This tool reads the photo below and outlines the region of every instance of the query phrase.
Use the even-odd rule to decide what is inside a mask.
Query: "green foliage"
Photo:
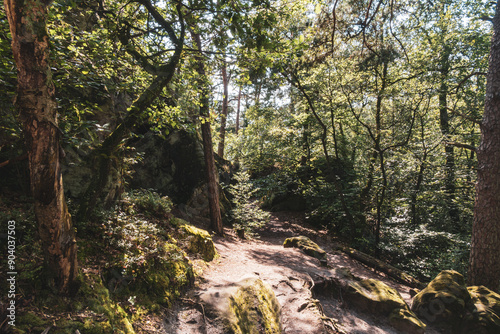
[[[154,309],[161,305],[170,305],[173,300],[178,297],[183,288],[190,285],[194,277],[193,272],[185,253],[178,247],[177,243],[157,221],[145,217],[158,216],[162,217],[169,216],[171,203],[167,198],[161,198],[153,193],[146,191],[133,194],[130,198],[132,203],[142,210],[152,210],[151,212],[143,211],[143,215],[134,212],[134,205],[124,202],[123,207],[125,211],[119,208],[103,227],[106,243],[112,246],[113,251],[119,254],[108,260],[107,267],[107,283],[112,293],[122,297],[136,296],[138,304]]]
[[[193,283],[194,276],[192,266],[181,246],[171,235],[170,217],[171,201],[166,197],[162,197],[149,190],[139,190],[127,195],[114,210],[103,212],[97,219],[106,223],[99,224],[93,221],[88,222],[84,233],[79,232],[79,261],[82,271],[79,291],[71,300],[53,294],[43,283],[43,273],[40,242],[36,239],[36,225],[32,220],[31,203],[27,202],[24,206],[19,198],[15,199],[15,205],[7,198],[1,198],[2,211],[0,227],[8,220],[16,220],[18,236],[17,254],[18,286],[28,295],[33,297],[29,312],[22,312],[16,322],[17,326],[15,333],[28,333],[36,329],[42,331],[53,324],[53,333],[74,333],[76,329],[83,333],[107,334],[114,333],[134,333],[133,323],[139,321],[144,314],[158,311],[161,307],[170,306],[174,299],[179,297],[184,289]],[[60,314],[69,312],[76,317],[70,320]],[[12,205],[7,211],[4,205]]]
[[[268,213],[260,209],[253,197],[253,196],[258,190],[250,181],[250,176],[248,172],[237,172],[234,177],[236,183],[226,187],[231,197],[231,201],[233,205],[230,214],[233,221],[233,227],[238,230],[244,230],[246,235],[254,236],[253,230],[263,226],[268,221],[269,217]]]
[[[172,208],[173,204],[168,196],[161,196],[153,190],[149,189],[148,190],[138,189],[139,190],[134,190],[123,197],[123,202],[128,204],[127,210],[130,214],[135,211],[160,218],[168,217]]]
[[[467,269],[469,257],[470,244],[468,241],[471,237],[445,232],[437,232],[424,225],[416,226],[410,226],[395,222],[386,226],[383,231],[384,237],[381,246],[384,256],[391,260],[391,262],[400,267],[407,272],[411,274],[428,280],[436,276],[441,270],[455,270],[465,275]]]

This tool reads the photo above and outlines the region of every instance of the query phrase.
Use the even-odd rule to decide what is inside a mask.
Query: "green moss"
[[[383,282],[373,279],[365,279],[358,281],[351,281],[348,286],[346,297],[350,304],[356,305],[356,308],[374,315],[387,317],[391,325],[395,328],[405,333],[412,333],[417,334],[424,333],[426,327],[409,308],[397,290],[388,286]]]
[[[16,327],[12,328],[14,333],[19,334],[26,333],[32,331],[42,331],[46,329],[50,324],[50,320],[43,319],[39,316],[31,313],[25,313],[27,314],[16,316]]]
[[[423,320],[429,322],[440,322],[448,324],[451,326],[459,326],[466,311],[472,307],[471,298],[466,286],[464,277],[459,272],[448,270],[444,270],[436,278],[429,283],[427,287],[417,294],[414,298],[412,304],[412,310]]]
[[[327,262],[327,257],[326,252],[322,249],[315,243],[308,238],[304,236],[299,236],[297,237],[287,238],[284,242],[283,246],[286,248],[291,247],[299,248],[305,253],[310,256],[314,257],[320,260],[321,264],[326,266]]]
[[[88,334],[134,334],[135,332],[127,314],[118,304],[110,298],[108,290],[104,286],[98,275],[87,275],[83,281],[80,289],[73,303],[80,306],[78,308],[88,308],[91,314],[89,318],[83,321],[77,320],[72,320],[65,317],[55,316],[48,315],[46,319],[32,313],[28,313],[20,316],[16,319],[16,326],[13,333],[26,333],[41,332],[52,325],[53,327],[49,333],[60,334],[73,334],[77,328],[80,332]]]
[[[89,307],[93,312],[104,315],[106,319],[101,322],[92,324],[93,327],[89,328],[89,324],[85,324],[87,330],[91,330],[95,333],[109,333],[130,334],[134,334],[135,332],[130,322],[127,314],[120,305],[112,300],[110,297],[108,289],[104,286],[102,280],[96,275],[88,275],[84,285],[80,289],[78,297],[87,300]]]
[[[184,240],[187,244],[187,250],[191,253],[200,254],[204,261],[212,261],[218,255],[214,244],[210,234],[205,230],[196,227],[192,225],[186,221],[182,219],[175,217],[171,219],[170,224],[178,229],[179,233],[179,239]]]
[[[188,242],[188,249],[190,252],[200,254],[205,261],[212,261],[216,257],[217,253],[214,244],[210,235],[207,231],[203,230],[191,225],[185,224],[179,228],[187,234],[186,238]]]
[[[394,309],[391,313],[389,317],[389,321],[392,327],[403,333],[424,334],[426,326],[421,320],[417,318],[415,314],[407,308],[400,308]]]
[[[350,301],[354,301],[361,306],[366,307],[365,311],[374,312],[381,314],[389,315],[395,308],[405,308],[406,304],[397,290],[393,289],[382,282],[374,279],[367,279],[363,280],[350,282],[348,290]]]
[[[167,242],[163,242],[154,257],[138,266],[133,266],[134,275],[132,280],[122,286],[118,294],[126,298],[132,296],[136,296],[138,303],[147,309],[153,311],[158,309],[160,305],[166,306],[170,306],[174,300],[179,297],[184,289],[192,285],[194,281],[194,275],[192,267],[185,253],[177,245]]]
[[[258,334],[262,333],[271,334],[277,334],[282,332],[280,318],[280,306],[271,288],[259,279],[249,279],[230,297],[229,304],[229,320],[232,331],[237,334]]]

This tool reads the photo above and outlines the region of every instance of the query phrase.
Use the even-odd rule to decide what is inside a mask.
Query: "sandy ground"
[[[237,288],[239,282],[248,277],[258,277],[271,286],[281,306],[283,330],[286,334],[320,333],[377,334],[398,332],[367,314],[360,314],[349,308],[340,300],[323,296],[312,296],[311,289],[314,275],[325,276],[334,276],[339,268],[346,267],[356,276],[363,278],[373,278],[378,279],[397,289],[406,301],[410,302],[409,287],[396,283],[364,266],[342,253],[332,252],[332,241],[323,233],[302,227],[303,218],[300,214],[282,213],[274,213],[270,222],[259,232],[260,238],[252,240],[239,239],[230,229],[226,230],[227,235],[223,238],[215,236],[213,239],[220,257],[203,270],[203,274],[198,278],[194,288],[169,311],[163,322],[163,328],[159,333],[179,334],[200,333],[214,334],[223,333],[223,321],[217,311],[223,309],[225,299],[230,292]],[[285,248],[281,245],[288,236],[306,235],[325,249],[328,253],[328,267],[320,266],[319,260],[306,255],[300,250],[292,248]],[[438,333],[430,328],[426,333]]]

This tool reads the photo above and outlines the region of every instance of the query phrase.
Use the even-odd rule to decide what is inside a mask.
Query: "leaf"
[[[321,4],[317,4],[315,7],[315,14],[318,15],[321,13]]]

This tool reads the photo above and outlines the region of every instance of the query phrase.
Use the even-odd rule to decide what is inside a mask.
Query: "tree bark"
[[[57,105],[49,58],[49,39],[46,29],[47,8],[50,1],[33,0],[29,1],[3,0],[11,31],[13,55],[17,66],[18,78],[17,96],[15,103],[23,129],[28,155],[31,189],[34,200],[34,209],[44,253],[44,258],[49,284],[54,286],[60,294],[72,293],[78,271],[77,258],[77,249],[74,231],[64,196],[62,176],[60,166],[60,131],[57,125]]]
[[[493,37],[490,51],[484,114],[481,126],[481,142],[477,151],[478,169],[471,248],[468,276],[468,284],[473,285],[483,285],[498,292],[500,287],[500,6],[500,0],[497,0],[496,14],[493,20]]]
[[[199,77],[201,93],[200,94],[200,115],[202,119],[202,123],[201,126],[206,174],[208,185],[208,193],[210,216],[212,227],[216,233],[222,236],[224,233],[220,208],[219,192],[212,141],[211,130],[209,116],[209,89],[202,51],[202,47],[200,35],[192,30],[191,35],[196,48],[198,52],[196,56],[197,66],[197,70]]]

